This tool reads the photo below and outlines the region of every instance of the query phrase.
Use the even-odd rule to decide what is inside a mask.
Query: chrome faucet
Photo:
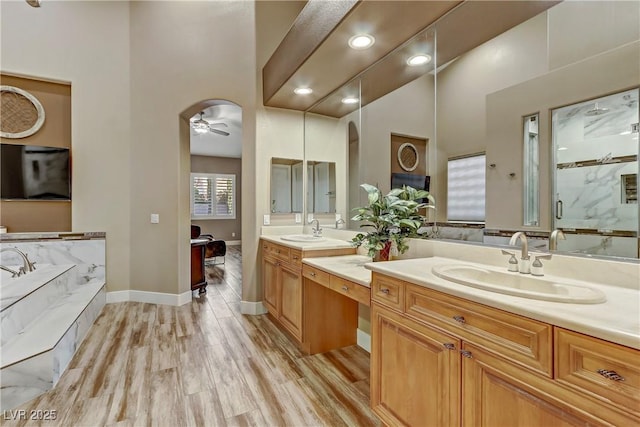
[[[345,220],[341,218],[337,220],[336,221],[336,229],[338,229],[340,224],[346,224]]]
[[[21,271],[23,273],[31,272],[35,270],[35,262],[32,262],[29,260],[27,255],[15,247],[8,248],[0,249],[0,253],[10,251],[15,252],[20,255],[23,261],[23,265],[18,273],[19,276]]]
[[[525,233],[521,232],[517,232],[512,235],[510,240],[509,245],[516,246],[519,238],[521,242],[521,257],[519,263],[519,272],[525,274],[530,273],[530,258],[528,250],[528,242]]]
[[[319,221],[318,219],[314,219],[308,222],[310,224],[316,223],[316,227],[312,227],[313,236],[316,237],[320,237],[322,233],[322,229],[320,226]]]
[[[564,234],[562,230],[558,229],[554,229],[551,233],[549,240],[549,250],[553,251],[557,250],[557,241],[560,240],[566,240],[565,234]]]

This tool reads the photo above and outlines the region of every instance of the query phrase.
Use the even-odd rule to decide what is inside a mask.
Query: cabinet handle
[[[458,316],[453,316],[453,319],[459,323],[463,324],[466,323],[464,316],[462,316],[456,315]]]
[[[281,252],[281,250],[278,249],[277,252],[279,255]]]
[[[442,345],[444,346],[444,347],[449,350],[455,350],[455,345],[451,343],[446,343]]]
[[[460,353],[463,357],[470,358],[470,359],[473,358],[471,352],[464,350],[460,350]]]
[[[388,288],[382,288],[379,290],[383,293],[388,295],[390,291]]]
[[[316,274],[315,272],[311,272],[310,274],[313,278],[314,276],[315,278]]]
[[[349,288],[347,286],[343,286],[342,289],[343,291],[348,292]]]
[[[299,259],[298,256],[293,256],[294,261],[295,260],[298,260]]]
[[[599,369],[598,368],[597,373],[598,373],[604,377],[611,380],[616,381],[623,381],[626,379],[614,371],[613,370]]]

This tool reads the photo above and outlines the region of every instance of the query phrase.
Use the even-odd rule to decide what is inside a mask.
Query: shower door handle
[[[559,220],[562,219],[563,213],[563,202],[560,200],[559,199],[556,203],[556,213],[555,218]]]

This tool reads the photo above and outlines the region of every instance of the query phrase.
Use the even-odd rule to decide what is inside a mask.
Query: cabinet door
[[[374,411],[387,425],[402,426],[459,426],[460,402],[460,341],[446,334],[403,318],[399,315],[374,303],[372,309],[371,395],[371,404]]]
[[[581,408],[572,403],[584,399],[559,387],[552,380],[517,367],[484,351],[465,343],[464,348],[468,357],[462,357],[462,396],[463,402],[462,425],[471,427],[488,426],[552,426],[556,427],[598,425],[627,425],[631,420],[626,417],[615,419],[619,414],[610,414],[613,418],[596,416],[597,411]]]
[[[302,276],[300,271],[289,267],[285,264],[280,264],[280,283],[281,289],[280,312],[280,321],[298,340],[302,341]]]
[[[279,269],[278,262],[270,258],[264,257],[262,263],[264,302],[269,312],[277,318],[279,315],[280,310],[279,299],[280,301],[279,294],[278,271]]]

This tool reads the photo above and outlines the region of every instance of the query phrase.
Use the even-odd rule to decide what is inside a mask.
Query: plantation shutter
[[[192,186],[191,205],[192,219],[235,219],[235,200],[236,196],[235,187],[235,175],[229,174],[215,174],[191,173],[191,180]]]

